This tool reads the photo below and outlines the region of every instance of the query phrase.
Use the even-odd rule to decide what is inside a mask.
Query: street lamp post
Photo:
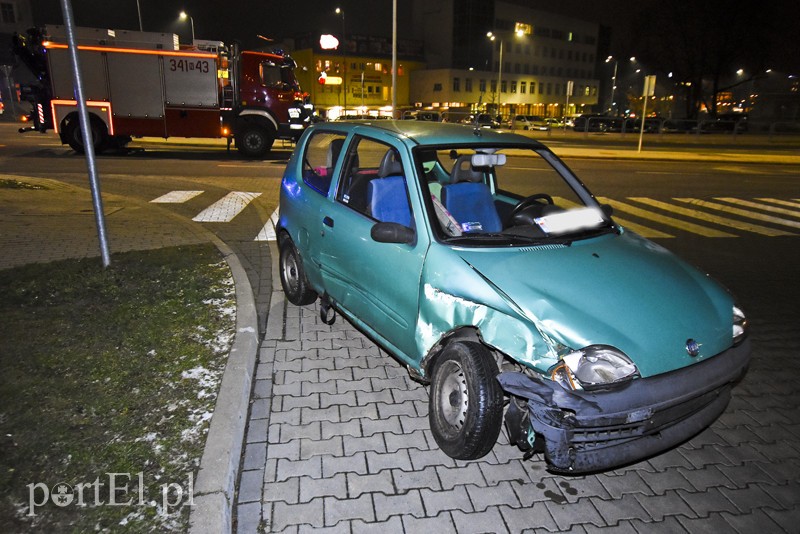
[[[192,16],[188,15],[185,11],[181,11],[179,15],[179,20],[184,21],[188,18],[190,22],[191,31],[192,43],[193,44],[194,44],[195,38],[195,34],[193,20]]]
[[[504,45],[503,38],[490,31],[486,34],[490,41],[494,42],[496,38],[500,37],[499,58],[498,76],[497,89],[497,96],[498,116],[501,112],[501,96],[503,59]],[[525,35],[525,32],[521,30],[517,30],[513,33],[519,37]]]
[[[137,11],[138,15],[139,27],[140,31],[143,31],[142,19],[141,14],[140,4],[139,0],[136,1],[137,5]]]
[[[616,83],[618,66],[618,60],[609,55],[605,62],[607,63],[614,59],[614,66],[612,78],[611,96],[609,109],[614,117],[618,114],[614,110],[614,99],[616,87]]]
[[[499,57],[499,61],[497,89],[497,99],[498,115],[500,115],[501,103],[501,89],[502,77],[503,55],[503,51],[504,45],[502,37],[500,38]],[[490,39],[493,43],[497,37],[493,32],[488,32],[486,36]]]
[[[337,7],[334,12],[338,15],[341,15],[342,23],[342,37],[341,41],[342,51],[343,75],[343,115],[346,120],[347,92],[347,65],[346,48],[345,25],[345,14],[342,8]]]

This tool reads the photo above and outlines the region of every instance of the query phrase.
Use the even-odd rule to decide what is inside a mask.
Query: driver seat
[[[503,231],[502,223],[496,208],[490,189],[484,182],[484,172],[471,167],[471,155],[461,155],[457,159],[451,173],[451,179],[449,184],[443,186],[441,192],[443,205],[460,224],[464,232],[488,232],[493,233]]]

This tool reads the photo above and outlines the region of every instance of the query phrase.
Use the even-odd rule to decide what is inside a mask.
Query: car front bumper
[[[751,349],[749,339],[743,343],[704,361],[669,373],[643,379],[635,379],[613,390],[597,391],[571,391],[548,379],[537,379],[518,372],[503,372],[497,377],[507,392],[527,400],[528,414],[537,438],[543,438],[545,454],[550,470],[557,473],[582,473],[600,471],[641,460],[675,446],[697,434],[712,423],[725,409],[730,399],[732,386],[745,374],[749,362]]]

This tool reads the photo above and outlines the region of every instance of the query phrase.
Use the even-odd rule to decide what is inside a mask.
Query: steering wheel
[[[547,205],[554,205],[554,201],[550,195],[545,193],[540,193],[529,196],[518,203],[512,210],[508,218],[508,222],[513,221],[514,217],[525,209],[533,205],[542,205],[541,200],[545,200]]]

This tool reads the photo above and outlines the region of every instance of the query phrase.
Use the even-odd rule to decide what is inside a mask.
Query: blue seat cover
[[[411,211],[409,206],[404,177],[398,175],[374,179],[368,183],[368,196],[371,216],[381,222],[392,222],[411,227]]]
[[[502,232],[502,223],[494,204],[494,200],[487,185],[483,183],[471,182],[460,182],[446,185],[442,189],[442,202],[451,215],[460,223],[464,232],[476,231],[491,232]]]

